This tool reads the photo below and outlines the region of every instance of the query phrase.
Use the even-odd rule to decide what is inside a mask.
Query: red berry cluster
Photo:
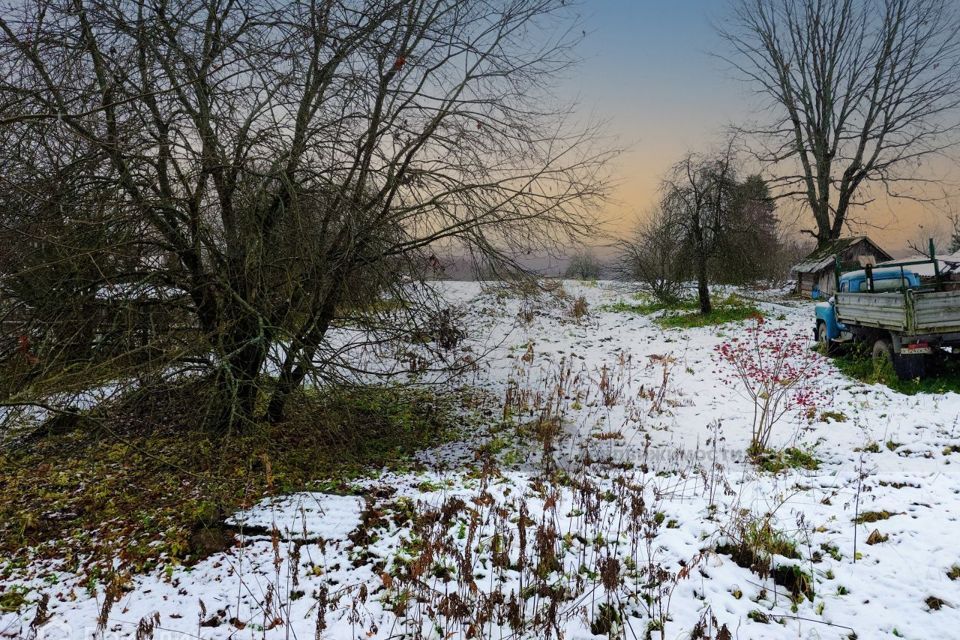
[[[823,359],[811,349],[805,336],[792,333],[781,327],[770,326],[760,317],[748,325],[741,336],[731,338],[715,348],[718,360],[729,365],[718,372],[722,380],[731,384],[740,384],[748,397],[755,403],[754,443],[765,447],[772,427],[787,412],[798,408],[812,413],[823,397],[815,383],[823,373]]]

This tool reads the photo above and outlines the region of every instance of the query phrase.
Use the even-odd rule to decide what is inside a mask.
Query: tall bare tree
[[[721,248],[730,218],[730,212],[737,194],[736,163],[731,142],[722,152],[707,155],[689,154],[672,167],[661,187],[662,192],[661,209],[673,221],[672,225],[679,230],[693,260],[694,273],[698,286],[698,297],[701,314],[709,314],[712,310],[709,286],[709,265],[717,250]]]
[[[923,197],[902,188],[906,181],[926,182],[918,168],[924,159],[950,151],[957,144],[960,98],[960,6],[953,0],[736,0],[730,20],[720,31],[735,53],[726,59],[767,98],[774,118],[769,125],[748,129],[763,142],[759,157],[773,166],[781,195],[799,196],[809,204],[815,226],[807,232],[821,244],[838,237],[851,220],[851,208],[870,202],[869,185],[878,185],[892,196]]]
[[[34,380],[57,367],[55,334],[48,331],[52,314],[68,327],[84,306],[57,304],[58,300],[82,300],[116,321],[115,298],[174,311],[188,321],[170,320],[147,350],[142,344],[120,347],[137,376],[149,365],[166,377],[198,370],[218,388],[217,424],[230,424],[260,416],[281,420],[288,397],[307,380],[336,376],[346,366],[344,338],[330,341],[332,328],[345,324],[402,335],[406,328],[376,312],[385,296],[407,301],[430,293],[419,283],[440,250],[461,251],[492,262],[511,263],[513,255],[581,237],[590,227],[590,207],[604,194],[600,176],[607,154],[591,149],[592,132],[569,125],[566,111],[549,107],[549,83],[572,62],[571,13],[564,0],[275,0],[29,0],[0,8],[0,150],[4,233],[23,248],[1,278],[6,289],[41,272],[62,274],[44,302],[51,314],[37,314],[38,302],[23,300],[20,315]],[[75,229],[101,230],[80,244]],[[102,322],[88,338],[96,343],[103,335]]]

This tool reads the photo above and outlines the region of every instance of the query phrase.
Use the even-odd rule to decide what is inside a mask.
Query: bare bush
[[[16,312],[3,331],[27,337],[38,363],[11,385],[12,402],[31,402],[29,390],[70,370],[88,381],[130,380],[149,370],[170,378],[197,374],[210,381],[216,400],[206,411],[211,422],[224,427],[257,418],[282,419],[287,398],[304,383],[360,374],[347,356],[353,343],[330,342],[329,333],[344,324],[362,329],[356,344],[363,348],[410,335],[409,324],[428,323],[439,303],[422,281],[437,262],[434,251],[447,250],[507,269],[518,268],[512,255],[578,241],[590,228],[590,205],[603,196],[599,174],[607,155],[590,149],[591,132],[565,126],[564,110],[548,107],[543,88],[572,62],[569,22],[575,17],[563,0],[500,0],[490,3],[438,0],[228,3],[200,0],[156,4],[40,1],[8,7],[0,16],[0,191],[3,243],[17,249],[4,255],[0,288]],[[110,365],[95,375],[86,370],[94,363]],[[383,299],[401,300],[400,308],[384,308]]]
[[[776,245],[776,251],[772,253],[767,264],[766,270],[761,279],[761,283],[771,287],[779,287],[784,285],[791,276],[792,267],[802,261],[814,248],[813,242],[808,239],[800,239],[785,232],[781,228],[778,232],[779,240]]]
[[[568,279],[587,280],[596,280],[601,277],[603,270],[603,266],[599,259],[591,252],[587,251],[574,255],[570,260],[563,276]]]
[[[960,214],[951,211],[949,215],[950,229],[949,233],[950,237],[948,248],[950,253],[954,253],[960,251]]]
[[[574,321],[578,323],[584,319],[589,315],[589,305],[584,296],[579,296],[571,302],[567,313]]]
[[[768,452],[775,426],[791,411],[815,411],[821,398],[816,384],[822,373],[822,359],[810,351],[805,336],[792,334],[782,328],[765,326],[763,318],[759,317],[746,329],[744,338],[735,338],[716,346],[718,359],[728,365],[733,373],[725,382],[738,385],[754,406],[748,454],[757,459]]]
[[[636,229],[631,239],[622,243],[619,268],[622,277],[641,282],[659,301],[671,303],[679,299],[683,289],[682,278],[683,239],[680,227],[658,206],[652,210]]]

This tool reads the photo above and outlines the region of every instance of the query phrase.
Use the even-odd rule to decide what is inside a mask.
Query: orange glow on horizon
[[[960,212],[960,199],[949,195],[955,184],[960,182],[960,164],[943,163],[944,182],[941,188],[933,189],[925,202],[904,198],[894,198],[882,195],[866,206],[853,209],[853,217],[864,222],[851,224],[844,235],[868,235],[891,254],[899,257],[912,253],[907,244],[930,236],[943,238],[948,235],[951,227],[948,217],[950,211]],[[598,213],[604,236],[595,246],[606,246],[624,238],[656,203],[662,178],[672,164],[688,151],[682,148],[645,150],[639,149],[626,153],[611,171],[615,186],[612,190],[610,202]],[[812,228],[813,220],[801,201],[786,200],[780,202],[778,208],[782,224],[799,238],[810,237],[800,233],[801,229]]]

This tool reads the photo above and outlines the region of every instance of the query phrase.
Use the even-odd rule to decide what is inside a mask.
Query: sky
[[[575,100],[582,115],[606,121],[610,138],[626,150],[612,169],[617,188],[601,216],[612,236],[622,235],[655,202],[657,185],[667,169],[689,151],[707,150],[719,142],[727,125],[762,117],[760,98],[716,54],[726,53],[725,45],[716,33],[714,25],[722,21],[728,3],[724,0],[586,0],[579,5],[586,36],[579,49],[583,62],[565,81],[564,92]],[[871,227],[861,229],[895,255],[904,255],[909,240],[933,231],[946,232],[947,225],[943,210],[948,204],[924,205],[902,200],[880,200],[860,215],[871,220]],[[941,164],[938,172],[960,183],[960,164]],[[805,213],[795,205],[785,204],[782,216],[792,223]],[[809,226],[810,220],[802,217],[794,227]],[[960,199],[953,204],[960,211]]]

